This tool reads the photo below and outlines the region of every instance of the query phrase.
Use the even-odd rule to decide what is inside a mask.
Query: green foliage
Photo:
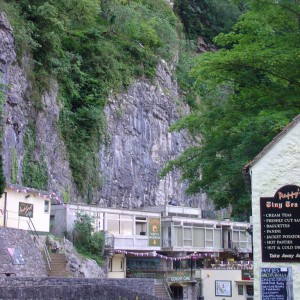
[[[47,190],[48,186],[48,177],[47,166],[44,155],[38,158],[34,157],[34,152],[36,145],[35,136],[33,130],[28,129],[25,134],[24,140],[25,152],[23,162],[23,166],[22,183],[23,185],[41,190]]]
[[[12,164],[11,169],[11,183],[13,184],[17,184],[18,182],[18,161],[17,154],[15,148],[12,148],[11,151],[12,162],[10,163]]]
[[[197,94],[192,87],[193,81],[193,79],[188,76],[191,69],[195,64],[195,59],[194,52],[189,49],[189,47],[183,46],[182,45],[181,49],[177,66],[176,71],[176,78],[179,85],[181,94],[183,94],[183,98],[192,109],[196,109],[198,105],[197,100]]]
[[[174,168],[179,168],[182,172],[182,178],[189,181],[189,192],[194,193],[205,190],[219,208],[232,205],[235,215],[246,216],[251,213],[249,195],[247,194],[242,174],[243,167],[257,155],[272,139],[277,134],[300,112],[300,81],[299,22],[300,9],[297,1],[283,1],[249,1],[248,5],[251,9],[243,15],[234,27],[232,32],[225,34],[221,34],[214,40],[224,48],[216,52],[203,54],[197,59],[197,63],[191,73],[191,77],[194,81],[194,89],[199,93],[201,100],[199,107],[191,114],[173,126],[174,131],[187,128],[197,137],[201,140],[201,145],[187,149],[179,158],[169,163],[162,174],[166,173]]]
[[[63,202],[64,203],[66,204],[71,202],[71,191],[70,184],[67,188],[62,190],[62,194]]]
[[[76,237],[75,242],[75,246],[78,252],[86,256],[95,260],[99,264],[103,263],[102,257],[103,253],[104,241],[104,236],[102,232],[95,232],[93,226],[94,218],[85,213],[78,212],[76,215],[77,219],[74,224],[74,229],[76,234],[75,237]]]
[[[136,77],[145,76],[151,78],[155,75],[157,62],[160,57],[170,61],[176,52],[177,45],[176,18],[171,9],[164,0],[147,0],[139,1],[105,0],[101,1],[95,0],[46,1],[28,0],[18,1],[6,0],[4,9],[12,19],[18,46],[21,51],[30,50],[33,56],[33,70],[30,75],[32,79],[34,88],[28,98],[32,100],[38,99],[44,90],[50,87],[49,78],[56,77],[59,83],[59,96],[62,107],[59,121],[61,132],[66,144],[74,180],[80,193],[84,195],[90,194],[88,198],[92,202],[90,191],[96,188],[99,184],[98,164],[97,155],[100,143],[105,143],[107,135],[106,131],[105,118],[103,110],[110,94],[121,91],[129,85]],[[39,102],[35,100],[36,108],[41,109]]]
[[[240,13],[238,6],[229,0],[174,0],[174,9],[182,20],[188,39],[197,40],[198,36],[204,37],[207,41],[212,42],[212,39],[218,34],[222,32],[228,32],[236,21]]]

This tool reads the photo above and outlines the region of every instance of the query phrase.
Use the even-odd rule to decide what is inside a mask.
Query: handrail
[[[34,237],[34,241],[36,241],[39,245],[39,237],[35,227],[30,217],[28,217],[29,221],[29,223],[27,220],[27,222],[29,226],[29,228]],[[33,226],[33,230],[32,228]]]
[[[166,273],[164,273],[163,280],[163,284],[165,288],[168,295],[169,299],[172,299],[172,296],[171,296],[173,293],[168,284],[166,276]]]
[[[38,245],[42,246],[42,250],[44,251],[45,256],[46,260],[49,270],[51,270],[51,260],[49,252],[46,245],[45,241],[42,242],[42,245],[40,243],[40,238],[32,221],[30,217],[28,217],[29,221],[27,221],[29,228],[30,231],[34,238],[34,240]]]
[[[51,270],[51,260],[49,252],[45,242],[44,240],[43,244],[43,248],[45,255],[47,263],[49,270]]]

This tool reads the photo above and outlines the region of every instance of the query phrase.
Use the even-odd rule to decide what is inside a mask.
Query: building
[[[19,185],[8,185],[0,199],[0,226],[28,230],[34,230],[40,233],[49,233],[50,227],[50,222],[51,202],[56,196],[53,194],[31,188],[24,187]]]
[[[252,249],[251,238],[247,230],[251,227],[249,223],[237,222],[226,220],[214,220],[202,218],[202,211],[198,208],[175,206],[170,205],[159,207],[150,207],[132,210],[117,208],[111,208],[80,204],[69,204],[65,205],[52,205],[51,224],[53,234],[58,235],[68,234],[71,239],[74,223],[77,218],[77,212],[86,213],[94,217],[95,230],[103,231],[110,240],[106,248],[109,261],[108,272],[108,278],[152,278],[163,280],[166,286],[173,294],[174,298],[181,299],[197,299],[203,296],[206,289],[202,284],[202,278],[206,274],[204,270],[209,269],[212,275],[221,270],[235,270],[235,275],[232,282],[232,292],[237,294],[238,286],[234,281],[242,281],[242,269],[252,269],[251,256]],[[248,299],[245,292],[242,297],[236,299]],[[224,280],[223,275],[228,277],[228,273],[220,276],[219,280]],[[252,285],[252,280],[248,279],[248,286]]]
[[[246,182],[250,189],[252,199],[254,260],[255,264],[254,273],[254,291],[255,299],[267,299],[272,294],[273,299],[300,299],[300,227],[299,225],[300,219],[300,115],[299,114],[279,135],[275,137],[271,143],[266,146],[258,156],[245,167],[244,171]]]

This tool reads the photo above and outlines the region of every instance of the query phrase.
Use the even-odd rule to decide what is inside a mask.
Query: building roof
[[[25,193],[25,194],[29,193],[38,195],[39,197],[44,199],[48,199],[57,203],[61,204],[63,203],[61,199],[54,193],[49,192],[35,189],[36,188],[25,187],[18,184],[7,184],[6,188],[13,190],[18,193]]]
[[[251,192],[251,182],[250,178],[249,169],[253,166],[268,152],[269,152],[272,147],[276,144],[293,128],[300,122],[300,114],[299,114],[276,136],[273,139],[268,145],[264,147],[262,151],[250,162],[245,166],[243,170],[243,174],[245,179],[246,185],[249,191]]]

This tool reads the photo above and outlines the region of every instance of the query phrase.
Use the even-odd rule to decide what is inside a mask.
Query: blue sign
[[[265,268],[260,268],[261,290],[261,300],[293,300],[293,290],[292,271],[291,267],[270,267]]]

